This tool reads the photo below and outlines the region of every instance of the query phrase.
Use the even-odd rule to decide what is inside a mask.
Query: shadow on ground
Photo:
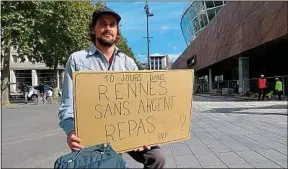
[[[203,111],[202,113],[216,113],[233,114],[245,114],[249,115],[253,114],[258,115],[280,115],[287,116],[288,114],[287,105],[283,104],[284,105],[272,105],[268,106],[254,107],[249,107],[231,108],[212,108],[212,110]],[[283,113],[276,112],[272,112],[274,110],[271,110],[271,112],[263,112],[264,113],[256,112],[240,112],[243,110],[247,110],[247,109],[251,110],[264,109],[270,109],[279,110],[283,110]]]

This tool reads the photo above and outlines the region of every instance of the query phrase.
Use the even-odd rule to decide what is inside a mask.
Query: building
[[[45,63],[35,63],[29,62],[27,58],[23,61],[19,58],[18,57],[17,49],[16,45],[11,47],[10,58],[10,93],[17,93],[19,90],[19,84],[23,82],[30,86],[37,86],[41,81],[45,84],[54,88],[62,88],[62,82],[64,74],[64,67],[59,66],[58,70],[56,72],[46,67]],[[1,59],[2,63],[1,64],[1,71],[3,68],[3,59]]]
[[[150,70],[166,70],[168,65],[169,61],[168,55],[162,55],[156,56],[156,55],[154,56],[150,56]]]
[[[192,1],[184,10],[181,20],[181,28],[186,44],[189,45],[196,37],[205,27],[205,26],[211,22],[213,18],[220,10],[226,3],[226,1]]]
[[[262,73],[267,77],[268,83],[268,91],[274,90],[275,77],[279,77],[282,81],[284,85],[284,93],[287,93],[288,79],[288,68],[286,58],[288,55],[287,49],[288,43],[287,21],[288,21],[287,15],[288,2],[284,1],[231,1],[223,2],[223,6],[216,7],[219,1],[196,1],[191,3],[185,8],[184,13],[181,19],[181,27],[184,38],[188,46],[173,64],[171,69],[194,69],[195,73],[195,90],[200,89],[211,93],[216,91],[225,89],[230,92],[244,93],[251,92],[257,92],[257,80]],[[215,16],[209,17],[208,3],[214,3]],[[203,19],[204,15],[208,16],[207,22]],[[204,20],[202,25],[199,18]],[[201,26],[209,22],[205,27]]]
[[[146,63],[140,63],[139,68],[139,70],[147,70],[148,68],[148,64]]]

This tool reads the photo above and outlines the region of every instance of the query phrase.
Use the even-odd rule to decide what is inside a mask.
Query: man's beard
[[[100,45],[107,47],[110,47],[115,44],[116,40],[112,39],[108,40],[109,39],[105,39],[101,37],[97,37],[96,39]]]

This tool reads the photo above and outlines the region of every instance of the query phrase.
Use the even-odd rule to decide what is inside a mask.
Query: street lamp
[[[147,53],[148,67],[149,71],[151,69],[150,64],[150,50],[149,45],[150,41],[149,32],[149,17],[151,17],[155,15],[152,13],[151,12],[148,5],[148,4],[147,0],[146,3],[144,7],[146,13],[147,29],[147,38],[146,36],[147,40]]]

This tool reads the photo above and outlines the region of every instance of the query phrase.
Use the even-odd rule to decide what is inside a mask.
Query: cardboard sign
[[[193,70],[172,70],[170,71],[156,71],[112,72],[77,72],[73,73],[74,89],[75,126],[76,134],[81,140],[81,145],[88,146],[104,143],[110,143],[117,153],[126,152],[137,148],[144,145],[157,145],[174,142],[190,138],[190,128],[192,104],[192,97],[194,74]]]

